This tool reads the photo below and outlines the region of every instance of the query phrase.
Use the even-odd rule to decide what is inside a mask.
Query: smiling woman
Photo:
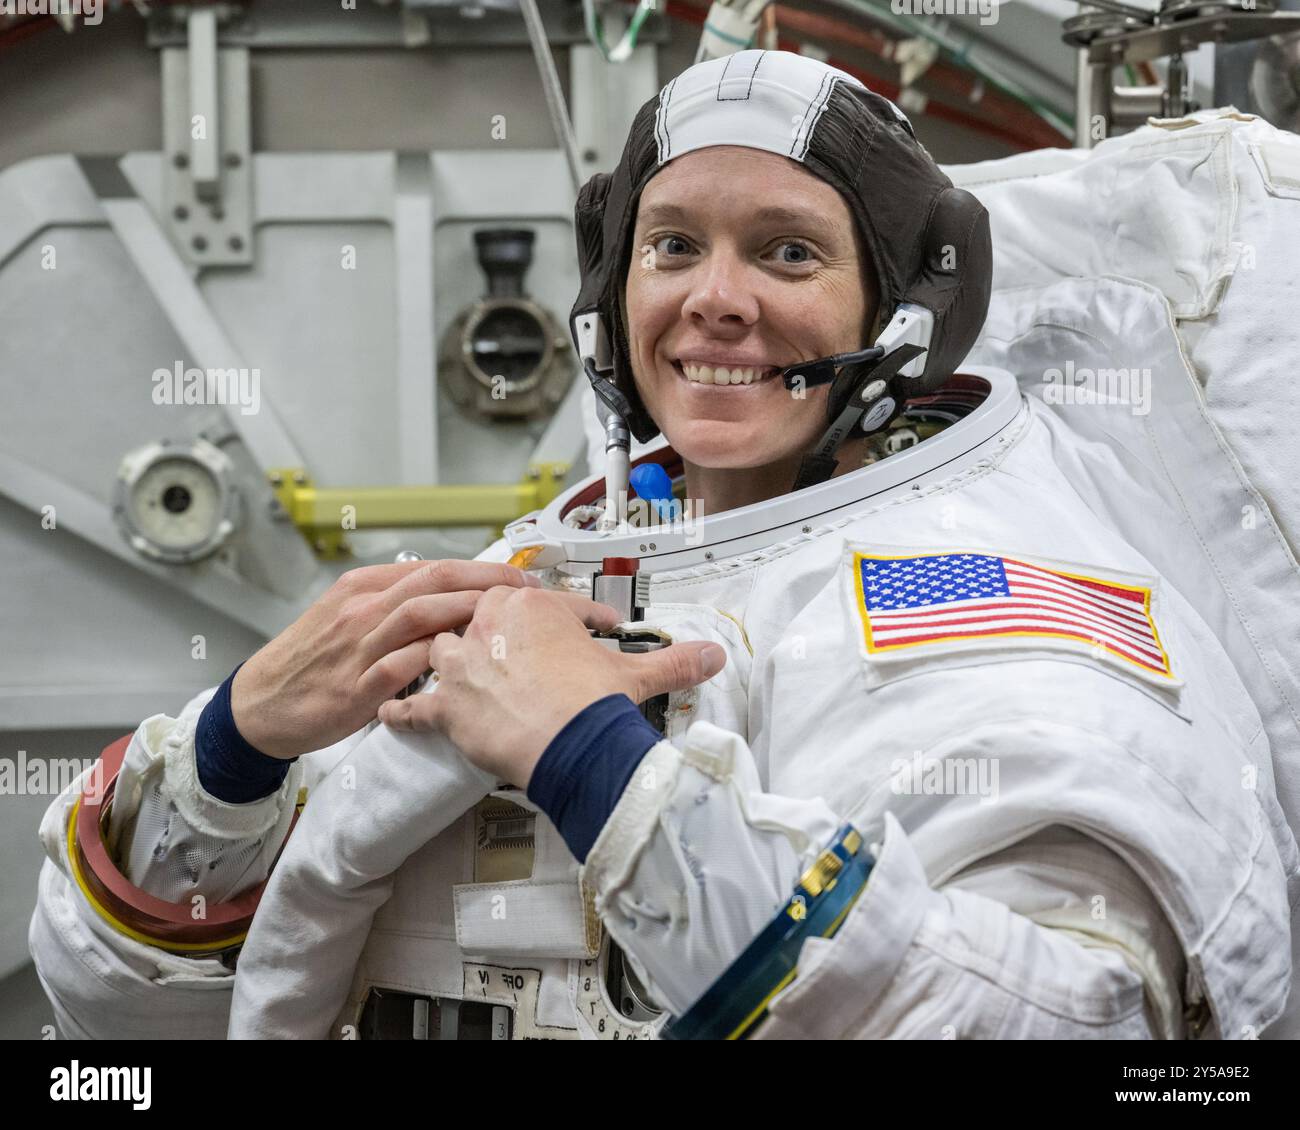
[[[771,499],[862,467],[871,435],[887,429],[907,400],[941,387],[974,344],[987,308],[992,268],[988,216],[973,195],[954,187],[918,142],[905,115],[891,102],[843,72],[787,52],[741,51],[709,70],[691,67],[636,115],[621,161],[612,174],[597,174],[582,188],[576,210],[583,286],[571,313],[575,339],[598,396],[643,444],[662,431],[683,461],[686,494],[711,514]],[[607,516],[620,487],[616,469],[608,481]]]
[[[876,319],[879,290],[848,206],[841,194],[785,156],[750,148],[723,145],[689,153],[669,163],[644,189],[636,222],[622,309],[637,389],[646,407],[683,460],[687,497],[700,499],[709,514],[767,499],[788,490],[802,456],[825,428],[827,386],[790,390],[776,377],[777,369],[858,347]],[[839,474],[860,467],[869,438],[861,434],[845,445]],[[786,202],[782,207],[764,206],[774,198]]]

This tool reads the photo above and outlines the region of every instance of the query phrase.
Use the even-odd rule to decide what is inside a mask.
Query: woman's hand
[[[427,656],[439,679],[434,691],[382,704],[379,719],[396,730],[442,730],[470,762],[525,790],[537,762],[553,738],[584,707],[612,693],[625,693],[637,704],[664,692],[691,687],[714,676],[725,665],[725,652],[715,644],[692,640],[643,654],[617,652],[593,640],[585,629],[609,630],[617,621],[615,610],[577,595],[501,586],[484,593],[462,638],[448,631],[437,636]]]
[[[378,707],[427,670],[430,640],[468,624],[484,590],[496,587],[504,591],[539,586],[536,578],[505,564],[455,560],[431,560],[361,567],[344,573],[301,617],[258,651],[237,672],[230,693],[235,724],[246,741],[268,756],[289,758],[326,747],[350,735],[375,718]]]

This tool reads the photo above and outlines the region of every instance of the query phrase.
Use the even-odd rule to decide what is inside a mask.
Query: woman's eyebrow
[[[801,226],[819,233],[827,237],[835,237],[836,228],[822,216],[818,214],[780,206],[769,206],[758,210],[752,217],[759,222],[781,223],[797,227]]]
[[[773,205],[761,208],[748,216],[753,222],[786,224],[814,231],[829,239],[834,239],[837,230],[820,215],[786,207]],[[693,217],[689,211],[677,205],[660,204],[648,206],[638,214],[638,226],[643,227],[658,223],[689,223]]]
[[[639,210],[637,221],[638,226],[648,226],[658,223],[671,223],[688,221],[690,217],[688,212],[678,206],[666,204],[654,205]]]

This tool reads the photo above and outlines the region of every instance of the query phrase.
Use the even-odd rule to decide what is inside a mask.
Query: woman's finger
[[[436,635],[428,647],[428,666],[436,670],[450,670],[453,656],[457,656],[464,645],[462,639],[453,632],[449,631]]]
[[[392,699],[382,704],[378,713],[379,721],[395,730],[413,732],[430,732],[438,729],[435,698],[436,700],[439,692],[418,694],[401,700]]]
[[[451,593],[466,590],[483,590],[502,585],[518,588],[540,586],[540,581],[516,567],[501,563],[448,559],[421,562],[418,567],[392,584],[384,595],[384,605],[390,612],[412,597]]]
[[[361,639],[359,646],[359,661],[369,666],[377,662],[384,656],[403,648],[414,640],[432,636],[461,627],[469,622],[482,594],[478,589],[433,595],[414,596],[389,612],[385,618]]]
[[[549,597],[553,597],[562,602],[583,622],[586,627],[601,631],[608,631],[624,619],[620,613],[610,605],[597,602],[580,594],[554,591],[546,593]]]
[[[357,683],[357,689],[366,701],[372,702],[390,699],[428,670],[428,657],[432,637],[424,637],[410,642],[404,647],[380,656],[363,673]]]

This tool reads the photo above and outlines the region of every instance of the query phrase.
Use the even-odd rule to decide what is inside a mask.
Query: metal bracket
[[[162,49],[163,140],[166,157],[163,190],[163,220],[171,240],[190,265],[197,267],[220,265],[247,266],[253,262],[252,229],[252,182],[249,68],[248,48],[217,48],[216,12],[211,8],[191,10],[188,20],[188,47]]]
[[[1093,148],[1092,123],[1100,118],[1109,136],[1111,126],[1135,126],[1151,115],[1174,119],[1199,108],[1191,100],[1190,78],[1183,55],[1206,43],[1233,44],[1300,31],[1300,14],[1272,11],[1272,0],[1163,0],[1158,11],[1139,10],[1116,0],[1081,0],[1086,10],[1064,22],[1063,40],[1078,49],[1076,80],[1076,147]],[[1169,59],[1165,87],[1113,87],[1112,70],[1116,65],[1147,62],[1164,57]]]
[[[1300,30],[1300,15],[1290,13],[1223,10],[1217,11],[1207,2],[1207,14],[1091,39],[1086,45],[1090,62],[1113,65],[1138,63],[1189,52],[1206,43],[1237,43]]]

